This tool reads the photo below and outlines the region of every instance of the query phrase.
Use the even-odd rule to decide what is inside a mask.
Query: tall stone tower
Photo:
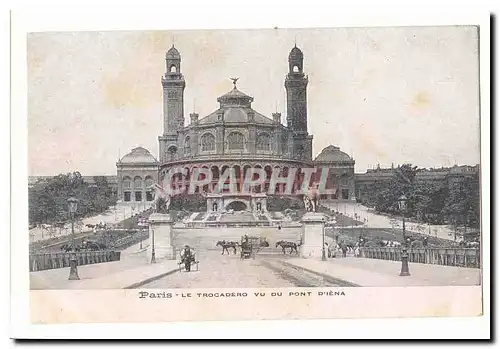
[[[288,57],[289,67],[289,71],[286,77],[285,84],[287,95],[287,126],[292,132],[294,141],[293,152],[294,156],[306,161],[312,161],[312,136],[308,136],[307,125],[307,90],[308,78],[303,71],[303,52],[295,45],[292,49]]]
[[[160,161],[163,162],[173,160],[177,157],[177,144],[178,136],[177,132],[184,127],[184,105],[183,101],[185,85],[185,81],[181,71],[181,57],[179,51],[173,46],[166,52],[166,74],[162,77],[163,95],[163,114],[164,126],[163,135],[159,137],[160,149]]]
[[[304,75],[303,70],[303,54],[301,50],[295,46],[291,51],[288,58],[289,66],[289,71],[286,77],[285,86],[287,93],[287,121],[288,127],[297,132],[307,133],[307,96],[306,92],[308,81],[307,76]]]

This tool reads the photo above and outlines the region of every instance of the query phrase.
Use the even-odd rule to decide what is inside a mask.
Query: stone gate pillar
[[[161,259],[176,259],[175,249],[172,244],[173,240],[173,222],[169,214],[153,213],[149,218],[149,239],[148,258],[151,260],[153,244],[155,249],[155,258],[157,261]]]
[[[317,259],[321,259],[322,255],[324,229],[327,218],[323,213],[313,212],[308,212],[302,217],[303,229],[302,244],[300,253],[301,257],[306,258]]]

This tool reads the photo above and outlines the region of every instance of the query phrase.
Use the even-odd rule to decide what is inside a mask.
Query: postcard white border
[[[224,6],[216,6],[213,2],[196,4],[196,12],[187,1],[183,1],[181,7],[175,7],[173,16],[165,16],[174,5],[164,5],[160,10],[143,6],[126,7],[121,1],[119,6],[98,6],[63,10],[47,7],[31,6],[30,10],[12,13],[12,112],[11,116],[12,134],[12,188],[15,193],[12,197],[12,232],[23,232],[27,226],[26,198],[27,194],[26,45],[25,34],[31,31],[183,29],[198,29],[297,27],[447,25],[472,24],[481,25],[480,41],[481,63],[481,137],[483,212],[483,231],[489,232],[490,170],[489,51],[489,13],[459,6],[441,7],[430,1],[427,7],[404,7],[391,5],[390,9],[367,1],[363,4],[351,1],[348,8],[327,8],[289,1],[280,5],[255,1],[245,4],[230,1]],[[164,324],[142,324],[58,325],[34,326],[29,323],[29,297],[27,256],[28,234],[13,234],[11,244],[11,282],[11,337],[55,338],[62,336],[79,337],[83,335],[102,338],[127,335],[136,338],[152,338],[160,331],[187,338],[220,336],[230,334],[235,337],[248,335],[248,327],[251,322],[252,332],[266,337],[281,336],[299,331],[311,338],[335,337],[346,338],[400,336],[420,336],[424,333],[427,338],[437,338],[448,335],[457,338],[463,335],[466,339],[472,333],[483,333],[489,326],[490,287],[489,248],[490,237],[486,232],[483,238],[485,247],[483,251],[484,299],[485,316],[474,318],[448,319],[443,318],[364,320],[311,320],[306,322],[286,321],[203,323],[170,323],[167,330]],[[327,333],[323,330],[325,325],[329,328]]]

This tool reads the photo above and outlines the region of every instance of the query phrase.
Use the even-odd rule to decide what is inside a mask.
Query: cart
[[[257,252],[263,247],[269,246],[269,244],[265,238],[255,237],[245,235],[241,239],[241,259],[250,259],[250,258],[254,259]]]

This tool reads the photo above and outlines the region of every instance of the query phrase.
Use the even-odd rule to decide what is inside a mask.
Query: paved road
[[[143,288],[228,288],[289,287],[295,287],[296,285],[281,275],[279,271],[272,270],[264,265],[264,258],[257,255],[256,259],[244,260],[240,260],[239,255],[222,255],[218,252],[214,251],[201,251],[197,257],[200,260],[199,271],[185,272],[179,272],[166,277],[143,286]]]

